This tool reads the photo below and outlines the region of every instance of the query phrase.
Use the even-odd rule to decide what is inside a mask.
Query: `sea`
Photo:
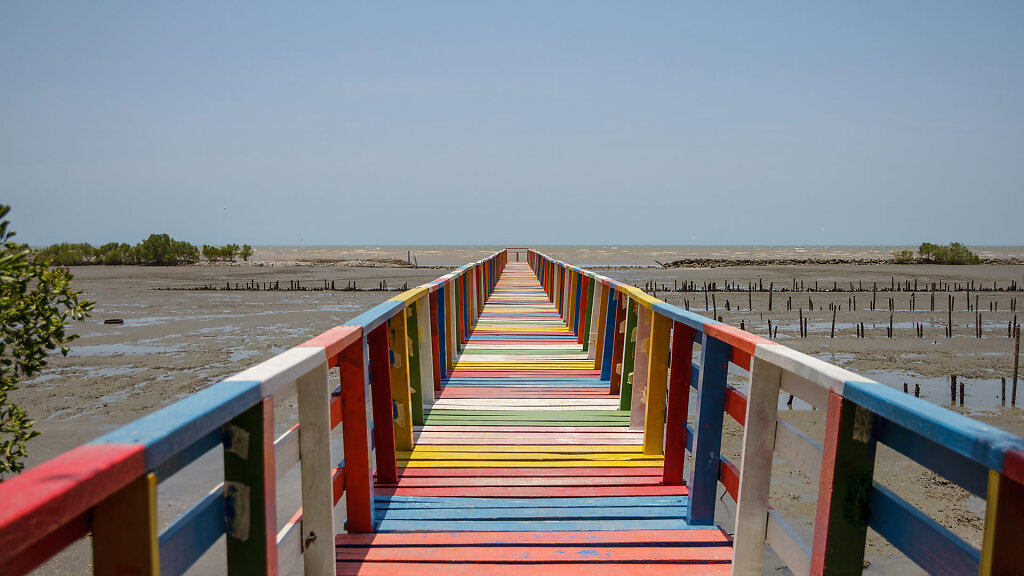
[[[799,245],[755,246],[700,245],[688,246],[649,245],[536,245],[528,247],[554,258],[584,267],[615,266],[658,266],[658,262],[664,263],[687,258],[744,259],[762,259],[801,258],[880,259],[891,258],[894,252],[906,249],[916,250],[916,246],[821,246]],[[478,260],[499,250],[513,247],[492,245],[470,245],[448,246],[406,245],[324,246],[309,245],[305,246],[255,246],[254,261],[276,262],[302,260],[342,260],[397,259],[413,261],[421,266],[442,266],[459,265]],[[969,246],[973,251],[983,258],[1024,258],[1024,246]]]

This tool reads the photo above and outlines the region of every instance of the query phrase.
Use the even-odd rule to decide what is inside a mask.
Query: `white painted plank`
[[[299,463],[300,454],[299,437],[299,431],[298,427],[293,427],[277,438],[274,443],[275,451],[275,475],[278,480],[291,471],[293,467]]]
[[[425,296],[416,302],[415,306],[417,317],[417,328],[419,340],[419,358],[421,379],[422,399],[424,406],[428,406],[434,402],[435,396],[433,374],[432,341],[431,332],[429,296]]]
[[[804,576],[810,574],[810,559],[811,551],[809,546],[792,528],[786,520],[776,510],[768,511],[767,528],[767,542],[795,576]]]
[[[782,369],[766,361],[755,357],[752,361],[749,380],[747,407],[744,431],[736,515],[736,533],[734,538],[733,575],[758,576],[762,573],[767,511],[774,449],[778,401]]]
[[[275,396],[275,402],[280,402],[289,398],[295,393],[294,388],[296,380],[321,365],[326,369],[327,358],[324,349],[319,347],[296,347],[288,350],[254,366],[227,378],[226,381],[253,381],[261,383],[261,391],[264,396]]]
[[[305,575],[330,575],[336,572],[335,560],[332,465],[330,451],[330,399],[327,366],[325,362],[317,369],[300,378],[298,382],[300,437],[303,517],[301,534]]]
[[[637,430],[642,430],[644,426],[644,420],[646,412],[646,397],[647,375],[649,368],[649,348],[651,339],[652,321],[652,311],[644,306],[638,306],[636,340],[634,352],[633,381],[630,422],[630,429]]]
[[[810,479],[813,483],[817,483],[820,477],[823,448],[822,444],[817,442],[788,423],[781,420],[777,422],[775,442],[775,449],[778,455],[786,460]]]

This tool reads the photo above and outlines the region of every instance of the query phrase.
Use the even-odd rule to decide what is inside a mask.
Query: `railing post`
[[[614,360],[614,352],[617,332],[616,317],[618,309],[616,294],[614,290],[609,286],[607,289],[607,296],[603,316],[603,330],[604,330],[600,368],[601,372],[600,378],[602,381],[611,380],[613,372]],[[617,393],[616,389],[613,393]]]
[[[272,398],[265,398],[224,426],[224,492],[226,503],[227,560],[228,575],[277,574],[275,462],[274,457],[274,407]]]
[[[429,293],[429,317],[433,386],[434,392],[441,392],[441,384],[443,361],[443,327],[442,323],[443,315],[443,298],[439,298],[440,286],[437,291]]]
[[[765,360],[752,356],[749,374],[748,394],[737,501],[733,561],[733,574],[758,576],[762,573],[764,548],[767,526],[772,464],[775,448],[776,425],[782,372],[779,367]]]
[[[396,441],[394,430],[394,422],[390,359],[389,331],[387,323],[382,323],[370,332],[366,339],[368,347],[369,371],[370,386],[372,391],[373,439],[376,449],[377,479],[383,484],[397,484]],[[346,425],[343,433],[348,434],[349,429]],[[348,436],[344,436],[346,449]],[[346,451],[346,462],[350,461]]]
[[[591,333],[590,344],[590,348],[588,358],[594,360],[594,369],[601,369],[603,356],[605,335],[605,329],[607,310],[607,286],[595,280],[595,302],[593,308],[593,317],[591,322],[593,329]]]
[[[687,522],[691,525],[713,525],[719,475],[726,379],[731,350],[727,343],[704,334],[702,347],[697,396],[697,413],[692,452],[692,465],[689,484],[690,498]]]
[[[400,313],[388,320],[389,340],[391,351],[391,392],[397,414],[394,420],[395,446],[397,451],[411,451],[413,446],[413,434],[410,377],[409,365],[410,361],[406,313],[407,309],[403,309]]]
[[[94,570],[96,576],[115,576],[126,574],[157,576],[159,572],[159,553],[156,503],[157,475],[151,473],[140,476],[94,507],[91,526]]]
[[[585,308],[583,319],[581,321],[581,342],[583,345],[583,351],[590,352],[593,344],[591,339],[592,335],[591,331],[593,323],[593,310],[595,309],[594,302],[595,291],[594,286],[594,279],[584,275],[583,294],[584,292],[584,305],[580,307]]]
[[[980,574],[984,576],[999,574],[1017,574],[1024,573],[1024,557],[1020,552],[1020,539],[1024,529],[1024,484],[994,470],[990,470],[986,502],[985,525]],[[1024,457],[1019,452],[1006,454],[1003,469],[1016,467],[1018,472],[1024,470]]]
[[[661,455],[664,451],[663,441],[665,430],[666,400],[669,353],[669,341],[672,321],[668,318],[652,311],[650,336],[648,341],[649,357],[645,398],[646,410],[643,423],[644,427],[643,450],[645,455]]]
[[[638,303],[637,310],[637,326],[635,333],[633,371],[630,412],[630,429],[643,430],[647,393],[647,380],[649,364],[649,351],[651,332],[651,321],[652,311]]]
[[[433,333],[429,292],[417,300],[415,304],[416,323],[418,338],[418,349],[419,369],[422,398],[420,402],[421,412],[423,407],[432,405],[434,401],[434,390]]]
[[[422,359],[421,350],[422,340],[420,332],[418,306],[416,302],[409,302],[402,315],[406,318],[407,344],[407,371],[409,380],[410,408],[411,422],[413,426],[423,426],[423,412],[425,399],[424,394],[424,389],[432,390],[432,386],[425,386],[422,370]]]
[[[681,485],[683,481],[687,435],[687,421],[690,387],[692,376],[692,358],[695,329],[679,322],[673,322],[670,375],[668,390],[668,405],[666,417],[666,434],[663,479],[664,485]]]
[[[875,414],[830,390],[828,404],[811,560],[811,575],[861,573],[863,566],[873,480],[877,428]]]
[[[638,304],[630,297],[627,302],[626,317],[625,321],[621,379],[620,402],[620,410],[631,410],[633,395],[633,378],[635,362],[635,353],[637,337]]]
[[[364,533],[373,532],[375,527],[374,517],[373,470],[370,460],[372,451],[370,435],[370,393],[369,376],[366,371],[366,349],[369,344],[371,367],[374,360],[374,334],[378,339],[383,338],[384,359],[377,360],[386,362],[387,346],[386,326],[382,324],[368,336],[345,348],[339,358],[342,410],[342,427],[344,442],[346,512],[347,516],[346,530],[351,533]],[[381,451],[388,449],[377,440],[377,470],[382,482],[395,483],[394,467],[381,466]],[[378,382],[374,386],[374,399],[372,409],[375,416],[378,409],[376,394],[382,383]],[[388,417],[384,422],[390,422],[390,389],[387,393]],[[380,434],[379,430],[384,427],[378,422],[374,429],[374,434]],[[391,442],[391,462],[394,462],[393,436]],[[379,342],[376,347],[382,349]]]
[[[304,569],[305,574],[332,574],[336,571],[334,537],[336,533],[334,525],[334,503],[330,435],[330,394],[328,380],[328,368],[325,358],[323,363],[297,380],[301,480],[303,514],[301,528]]]
[[[624,292],[615,292],[615,316],[614,335],[612,339],[611,360],[611,369],[608,382],[608,393],[612,395],[622,395],[623,373],[626,355],[626,327],[627,309],[629,298]],[[622,408],[622,397],[620,399],[620,408]]]
[[[448,282],[444,289],[445,303],[445,334],[446,342],[444,363],[446,363],[446,372],[450,378],[451,371],[454,367],[454,360],[457,353],[457,320],[456,299],[455,280],[453,279]]]

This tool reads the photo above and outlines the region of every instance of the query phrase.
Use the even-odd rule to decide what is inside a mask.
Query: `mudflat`
[[[360,267],[279,262],[238,266],[140,267],[75,267],[76,287],[97,304],[90,320],[71,326],[80,336],[67,357],[53,356],[43,372],[11,396],[27,407],[42,435],[29,443],[29,467],[202,389],[347,320],[396,294],[392,290],[427,282],[447,272],[447,268]],[[1002,395],[1000,378],[1007,378],[1007,397],[1012,393],[1013,343],[1007,327],[1024,314],[1010,309],[1024,304],[1024,293],[1004,290],[1013,282],[1024,286],[1024,265],[938,266],[876,264],[860,265],[745,266],[662,269],[627,267],[603,269],[601,273],[651,290],[666,301],[766,336],[770,319],[778,342],[900,389],[905,381],[911,394],[918,385],[923,398],[1024,436],[1024,412]],[[879,450],[877,478],[974,545],[980,546],[984,503],[890,451]],[[809,538],[817,486],[779,460],[773,480],[773,502]],[[161,529],[211,487],[173,480],[161,485]],[[781,416],[820,439],[825,416],[796,400],[791,407],[780,397]],[[45,574],[88,573],[88,547],[83,543],[65,551],[40,571]],[[908,567],[878,535],[871,535],[868,554],[875,571],[907,573]],[[947,338],[949,291],[937,290],[935,311],[930,310],[930,284],[964,285],[973,281],[969,312],[966,290],[954,291],[953,337]],[[729,425],[722,452],[737,460],[743,429]],[[949,375],[965,383],[965,405],[950,402]],[[285,404],[277,421],[282,430],[294,423],[294,415]],[[209,570],[218,565],[215,552],[196,569]],[[731,505],[724,498],[722,522],[728,527]],[[976,338],[977,312],[981,312],[982,338]],[[807,337],[801,337],[799,318],[807,319]],[[894,288],[917,281],[917,292]],[[713,282],[718,290],[705,294],[700,288]],[[739,373],[732,382],[743,388],[745,376]],[[1024,406],[1024,386],[1021,382],[1017,403]],[[124,324],[103,324],[107,319],[122,319]],[[356,290],[340,290],[353,282]],[[685,291],[692,282],[698,290]]]

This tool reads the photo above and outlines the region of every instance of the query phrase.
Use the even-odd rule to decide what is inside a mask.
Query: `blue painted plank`
[[[217,428],[211,431],[205,436],[194,442],[189,446],[166,459],[155,470],[160,483],[172,476],[180,470],[212,449],[221,447],[223,442],[221,429]]]
[[[846,381],[843,391],[844,397],[890,421],[894,422],[915,433],[933,440],[966,457],[994,470],[1002,472],[1004,455],[1007,450],[1024,451],[1024,439],[999,429],[933,404],[927,401],[909,396],[885,385],[870,382]]]
[[[438,289],[437,301],[438,315],[438,333],[439,345],[440,373],[442,384],[448,373],[447,362],[447,334],[446,329],[447,320],[445,304],[446,294],[446,289],[442,287]]]
[[[895,423],[885,419],[879,419],[878,436],[877,440],[921,464],[947,479],[952,481],[982,499],[987,498],[988,476],[988,468],[955,452],[931,439],[919,435]]]
[[[927,572],[934,575],[944,575],[979,574],[980,553],[947,529],[881,485],[875,483],[871,496],[869,525]]]
[[[221,489],[210,493],[169,526],[159,537],[160,576],[181,576],[225,533],[224,519],[226,511],[225,501]]]
[[[652,310],[664,316],[688,326],[701,333],[706,325],[719,324],[716,320],[702,316],[678,307],[660,301],[652,303]]]
[[[533,520],[511,521],[407,520],[382,520],[378,526],[377,532],[395,532],[410,531],[443,532],[468,531],[472,532],[489,531],[499,532],[524,531],[616,531],[639,530],[676,530],[692,528],[680,519],[655,519],[651,520]]]
[[[600,380],[605,381],[610,381],[612,367],[614,339],[616,326],[615,326],[617,294],[615,291],[609,290],[605,315],[605,332],[603,344],[602,361]]]
[[[345,322],[344,326],[362,326],[365,334],[371,331],[391,318],[405,307],[405,303],[400,301],[391,301],[389,300],[378,305],[352,319]]]
[[[728,363],[732,348],[726,343],[706,335],[701,350],[701,371],[698,385],[695,432],[692,451],[693,457],[690,473],[690,502],[688,522],[693,525],[713,525],[718,481]]]
[[[213,431],[262,400],[259,382],[234,381],[219,383],[92,441],[91,444],[141,444],[145,446],[146,470],[153,470],[165,461],[205,437]]]

